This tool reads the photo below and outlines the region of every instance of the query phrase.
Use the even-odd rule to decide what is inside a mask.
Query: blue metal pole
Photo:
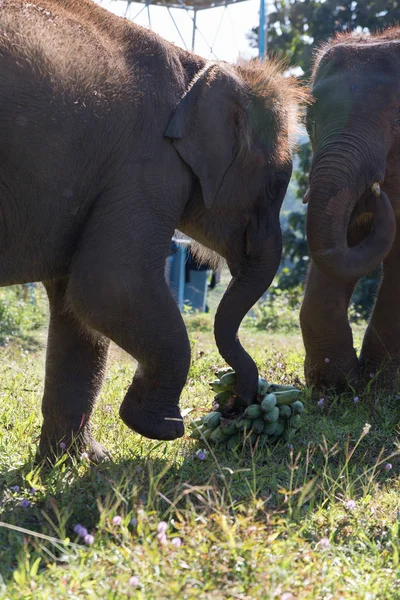
[[[259,48],[259,56],[260,60],[264,60],[265,56],[265,0],[260,0],[260,4],[259,33],[259,38],[258,42]]]

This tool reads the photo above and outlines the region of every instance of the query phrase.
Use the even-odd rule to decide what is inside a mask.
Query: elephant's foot
[[[400,359],[387,359],[389,358],[373,359],[365,354],[360,358],[359,387],[361,389],[365,389],[372,382],[373,388],[380,391],[395,392],[400,393]]]
[[[122,420],[128,427],[147,438],[159,440],[174,440],[184,435],[184,430],[183,419],[177,403],[169,402],[166,398],[156,404],[150,400],[141,398],[131,387],[121,405],[119,413]]]
[[[344,391],[349,385],[353,385],[357,378],[359,366],[359,362],[355,353],[346,360],[342,357],[341,359],[334,359],[329,357],[314,359],[307,354],[304,365],[305,377],[307,386],[312,387],[317,391],[325,391],[329,389],[338,392]]]
[[[65,454],[82,458],[96,464],[109,460],[111,457],[110,452],[101,444],[93,439],[89,431],[81,431],[76,435],[57,433],[53,431],[48,432],[42,429],[39,447],[36,457],[36,462],[51,465],[53,465]]]

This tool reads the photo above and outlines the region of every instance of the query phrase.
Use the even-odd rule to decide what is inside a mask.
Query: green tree
[[[400,3],[396,0],[345,0],[341,2],[334,0],[274,0],[272,13],[269,13],[267,34],[268,42],[268,52],[273,55],[277,54],[284,55],[290,62],[291,66],[299,66],[303,69],[305,76],[309,76],[311,69],[313,48],[318,44],[330,38],[334,33],[351,31],[355,30],[374,31],[400,22]],[[255,47],[258,43],[258,26],[253,28],[249,36],[251,45]]]

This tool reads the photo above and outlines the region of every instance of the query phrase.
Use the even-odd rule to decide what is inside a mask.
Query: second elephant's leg
[[[372,315],[364,337],[360,360],[362,376],[366,380],[375,375],[382,369],[381,378],[391,386],[397,382],[400,376],[400,228],[398,223],[396,239],[390,253],[385,260],[383,266],[383,278]]]
[[[96,332],[89,332],[85,327],[67,308],[65,302],[66,281],[53,281],[45,283],[50,303],[50,319],[47,349],[45,386],[42,406],[43,420],[39,451],[39,457],[43,458],[60,452],[60,444],[68,445],[75,440],[79,447],[86,450],[93,461],[98,462],[105,456],[104,448],[90,437],[90,417],[103,381],[106,365],[109,341]]]
[[[300,312],[300,321],[306,353],[305,366],[305,376],[307,384],[317,388],[344,387],[349,380],[356,376],[358,368],[358,360],[353,344],[353,338],[347,315],[349,303],[355,284],[342,283],[331,279],[322,274],[312,262],[306,284],[304,300]]]

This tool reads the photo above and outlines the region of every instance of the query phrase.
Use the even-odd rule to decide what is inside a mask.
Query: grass
[[[70,462],[64,459],[49,473],[35,472],[33,458],[40,431],[40,402],[43,385],[44,349],[24,343],[26,333],[0,349],[0,597],[9,600],[25,598],[39,599],[208,598],[217,599],[400,599],[399,534],[400,505],[398,428],[400,405],[395,393],[369,392],[354,403],[353,394],[326,397],[321,408],[307,389],[302,428],[291,448],[283,444],[262,451],[255,449],[235,455],[222,448],[210,449],[204,462],[196,458],[196,450],[205,446],[187,437],[171,443],[149,441],[127,430],[118,417],[118,407],[135,369],[130,358],[114,347],[106,379],[94,418],[94,436],[112,451],[113,461],[93,469],[84,458]],[[211,408],[212,396],[207,385],[216,366],[222,365],[210,332],[211,315],[186,317],[192,345],[192,365],[181,403],[187,422]],[[266,334],[246,327],[241,337],[269,381],[302,384],[303,347],[299,335]],[[92,545],[85,544],[73,530],[79,522],[95,537]],[[166,541],[156,530],[163,520],[167,523]]]

